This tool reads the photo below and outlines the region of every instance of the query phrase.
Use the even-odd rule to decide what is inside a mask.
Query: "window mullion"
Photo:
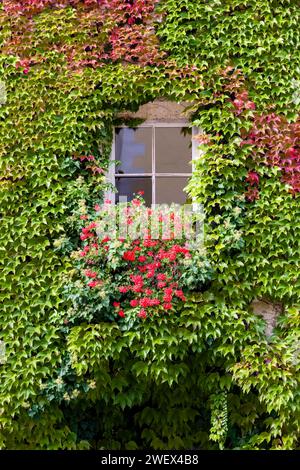
[[[156,178],[155,173],[156,169],[155,150],[155,127],[153,124],[152,129],[152,204],[155,204],[156,202]]]
[[[115,128],[113,131],[113,135],[111,153],[111,157],[109,163],[109,165],[107,175],[107,181],[113,186],[115,186],[115,167],[116,169],[115,160],[115,140],[116,142],[115,135]],[[105,198],[111,200],[114,205],[115,203],[115,194],[116,193],[111,190],[109,190],[105,192]]]

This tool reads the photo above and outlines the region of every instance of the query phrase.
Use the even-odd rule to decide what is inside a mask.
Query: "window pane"
[[[169,204],[174,203],[183,204],[187,202],[188,196],[182,189],[188,184],[188,178],[184,177],[156,177],[156,204],[160,204],[164,203]]]
[[[130,201],[133,199],[133,194],[139,191],[145,191],[143,196],[145,200],[147,206],[151,206],[152,200],[152,181],[151,177],[124,177],[120,178],[116,177],[116,187],[118,191],[116,195],[116,202],[119,202],[119,196],[127,196],[127,200]]]
[[[115,156],[116,160],[120,160],[122,163],[116,167],[116,173],[152,173],[152,128],[139,128],[135,129],[127,128],[116,128],[115,147]]]
[[[190,162],[192,159],[191,136],[187,128],[177,127],[168,127],[170,128],[157,127],[155,131],[156,173],[191,173],[192,169]]]

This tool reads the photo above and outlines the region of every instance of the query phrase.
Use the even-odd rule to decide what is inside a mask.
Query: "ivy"
[[[77,0],[4,0],[0,7],[0,139],[1,287],[0,340],[5,346],[5,358],[0,365],[0,447],[11,449],[138,449],[234,448],[241,449],[299,449],[299,200],[299,33],[300,9],[297,0],[215,0],[111,1]],[[189,102],[192,124],[201,129],[196,139],[203,152],[188,186],[190,194],[205,207],[205,257],[195,255],[195,269],[183,275],[186,287],[185,300],[176,304],[176,314],[133,323],[129,328],[122,328],[114,316],[95,318],[94,307],[97,303],[96,290],[69,287],[78,277],[78,260],[71,254],[81,247],[80,233],[85,219],[93,217],[95,205],[101,205],[107,185],[104,175],[108,167],[114,125],[120,124],[119,113],[132,111],[157,98]],[[265,337],[265,321],[251,311],[254,298],[279,303],[283,310],[270,337]],[[90,312],[76,310],[79,292],[84,294]],[[103,299],[104,308],[112,308],[107,299]]]

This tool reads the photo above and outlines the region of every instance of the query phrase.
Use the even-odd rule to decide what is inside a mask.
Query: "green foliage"
[[[272,112],[287,118],[287,124],[297,120],[300,103],[297,88],[299,56],[298,28],[300,12],[297,0],[206,1],[192,0],[163,0],[157,6],[163,18],[153,17],[156,35],[152,26],[144,37],[139,35],[150,19],[150,10],[135,13],[136,29],[128,25],[128,15],[121,10],[105,12],[101,26],[96,24],[99,13],[76,2],[66,7],[46,8],[40,10],[15,12],[15,2],[7,1],[0,8],[0,138],[1,286],[0,339],[6,346],[6,358],[0,365],[0,447],[9,449],[142,448],[165,449],[199,448],[290,449],[299,447],[299,226],[299,198],[283,180],[280,168],[257,160],[251,145],[240,144],[253,127],[255,116]],[[67,322],[74,298],[67,297],[64,288],[77,273],[70,253],[79,246],[80,215],[91,215],[95,204],[101,203],[106,184],[100,169],[107,170],[114,123],[120,123],[119,111],[132,111],[158,97],[191,102],[192,122],[206,136],[201,147],[205,152],[197,162],[189,186],[190,194],[205,206],[206,267],[212,267],[212,282],[205,284],[201,278],[201,292],[193,293],[195,286],[192,276],[188,298],[172,318],[141,322],[125,332],[113,321],[91,321],[84,311],[74,325]],[[283,312],[270,339],[264,335],[264,320],[253,314],[249,305],[255,297],[283,304]],[[246,196],[248,171],[259,173],[259,198],[250,201]],[[139,60],[123,52],[131,41],[146,45]],[[113,55],[108,42],[116,26],[121,36]],[[248,99],[240,108],[236,101],[246,90]],[[94,43],[100,49],[95,63],[90,50]],[[299,136],[293,136],[293,146],[300,148]],[[259,149],[263,157],[269,150],[265,144]],[[92,164],[79,157],[95,156]]]

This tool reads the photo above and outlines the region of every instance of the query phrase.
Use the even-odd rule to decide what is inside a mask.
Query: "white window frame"
[[[155,198],[156,190],[155,183],[156,177],[186,177],[190,178],[192,175],[195,167],[194,162],[197,159],[202,155],[198,148],[198,143],[192,138],[199,133],[199,128],[192,126],[192,137],[191,141],[192,145],[191,147],[192,151],[192,171],[188,173],[162,173],[158,172],[144,173],[126,173],[123,175],[116,174],[114,161],[116,160],[115,155],[115,128],[130,128],[129,126],[123,125],[114,126],[113,133],[113,139],[111,152],[109,169],[106,176],[107,182],[115,186],[115,180],[116,176],[121,177],[152,177],[152,204],[155,204]],[[159,127],[172,128],[182,127],[190,128],[189,123],[185,121],[170,122],[150,121],[145,121],[145,122],[135,127],[136,128],[152,128]],[[152,135],[152,169],[156,167],[154,165],[155,155],[155,130]],[[105,192],[105,198],[111,200],[114,205],[116,193],[111,190]]]

